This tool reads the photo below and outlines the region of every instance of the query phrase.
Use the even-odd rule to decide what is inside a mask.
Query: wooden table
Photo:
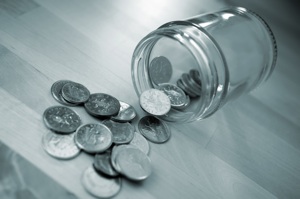
[[[24,199],[34,195],[38,198],[92,198],[81,185],[80,178],[84,169],[92,164],[93,156],[82,153],[74,159],[66,161],[57,160],[47,155],[41,146],[41,138],[46,129],[42,120],[43,111],[50,106],[59,104],[51,97],[50,88],[56,80],[67,79],[82,83],[93,93],[98,92],[107,93],[131,104],[135,107],[140,118],[145,114],[141,109],[131,81],[131,59],[133,51],[138,42],[148,33],[168,21],[186,18],[198,14],[218,10],[228,5],[238,5],[253,9],[268,21],[278,41],[279,55],[276,69],[268,82],[250,94],[241,98],[226,106],[211,117],[202,121],[186,124],[170,124],[172,138],[165,144],[151,144],[152,175],[141,183],[133,183],[124,179],[121,191],[115,198],[235,198],[300,198],[300,122],[299,34],[300,30],[295,8],[291,4],[277,1],[246,1],[188,0],[184,1],[174,0],[130,1],[62,0],[0,0],[0,9],[0,141],[4,144],[0,144],[0,198],[13,198],[14,194]],[[81,116],[84,123],[97,120],[87,115],[82,107],[73,107]]]

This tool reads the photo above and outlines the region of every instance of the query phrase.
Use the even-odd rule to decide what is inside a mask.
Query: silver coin
[[[142,118],[141,118],[138,123],[138,128],[141,134],[147,139],[152,142],[157,143],[163,143],[169,140],[171,133],[167,125],[162,121],[153,116],[146,116]]]
[[[201,85],[202,85],[199,71],[194,69],[191,69],[189,72],[190,77],[201,87]]]
[[[143,110],[150,114],[158,116],[163,115],[169,112],[171,107],[171,103],[169,98],[164,92],[157,89],[151,89],[144,91],[140,96],[140,104]]]
[[[116,158],[116,162],[117,164],[120,168],[120,172],[129,179],[132,180],[138,181],[143,180],[150,176],[151,172],[152,171],[150,158],[144,153],[140,150],[136,148],[125,148],[125,149],[119,152]]]
[[[169,82],[170,78],[171,80],[172,72],[172,66],[170,62],[166,57],[162,56],[158,57],[156,57],[150,62],[149,71],[149,75],[151,79],[154,84],[159,85],[159,84]]]
[[[189,106],[191,101],[189,95],[186,95],[186,99],[185,103],[181,106],[175,107],[177,110],[182,110],[188,107]]]
[[[81,178],[81,182],[83,186],[86,190],[87,192],[96,197],[103,198],[109,198],[115,195],[120,191],[122,183],[121,178],[108,178],[96,172],[94,168],[90,165],[83,173]]]
[[[188,88],[190,88],[190,90],[198,96],[202,95],[201,94],[201,87],[196,83],[192,79],[189,75],[190,74],[185,73],[183,74],[182,74],[181,78],[184,84],[187,85]]]
[[[60,103],[64,105],[71,106],[75,106],[78,104],[74,104],[67,101],[63,98],[62,93],[62,89],[65,84],[68,83],[72,82],[73,81],[65,80],[58,80],[60,81],[56,81],[51,87],[51,93],[54,99]]]
[[[111,163],[111,150],[106,150],[106,151],[102,153],[98,153],[95,155],[94,162],[93,164],[95,169],[100,172],[112,177],[118,176],[119,174],[113,167]]]
[[[122,145],[115,145],[112,150],[111,157],[111,163],[114,169],[119,173],[121,172],[121,170],[119,166],[116,161],[116,158],[120,152],[126,148],[136,148],[135,146],[128,144],[124,144]]]
[[[102,152],[109,148],[111,146],[112,142],[112,134],[108,127],[102,124],[96,124],[90,123],[92,124],[86,124],[79,127],[76,132],[75,137],[75,142],[79,148],[80,148],[89,153],[97,153]]]
[[[78,104],[83,103],[87,101],[90,95],[90,93],[88,89],[83,85],[75,82],[68,82],[70,83],[66,83],[62,88],[62,95],[65,100],[72,103]]]
[[[73,132],[80,126],[81,122],[81,120],[78,114],[70,108],[62,106],[54,106],[47,108],[44,112],[43,117],[45,125],[49,128],[57,132],[64,133],[69,133]]]
[[[120,109],[120,105],[119,101],[115,98],[107,94],[101,93],[93,93],[95,94],[91,94],[87,102],[84,103],[84,106],[87,112],[94,116],[104,116],[104,117],[117,115]]]
[[[45,151],[50,155],[56,158],[61,159],[68,159],[72,158],[76,156],[80,153],[80,149],[77,146],[74,141],[74,133],[65,135],[61,134],[59,134],[49,131],[48,131],[43,135],[42,140],[42,145]]]
[[[140,134],[141,133],[135,132],[134,134],[134,138],[132,140],[129,144],[135,146],[139,149],[146,154],[149,154],[150,150],[150,146],[148,142],[145,138],[145,137]]]
[[[177,83],[178,87],[179,87],[183,90],[184,90],[185,93],[191,97],[197,97],[197,94],[194,93],[182,80],[183,79],[179,79],[178,81],[177,79]]]
[[[119,122],[129,122],[133,120],[136,116],[136,112],[133,106],[130,105],[124,102],[120,101],[119,100],[120,104],[120,109],[118,113],[118,115],[111,117],[111,121],[112,120]]]
[[[162,91],[169,97],[171,104],[172,107],[178,107],[183,106],[186,101],[186,95],[182,89],[175,85],[170,83],[163,83],[158,86],[158,89]]]
[[[109,128],[112,133],[113,137],[113,143],[118,144],[123,144],[128,143],[133,139],[135,130],[133,126],[129,123],[128,122],[124,123],[121,123],[110,120],[105,120],[101,123],[103,124]]]

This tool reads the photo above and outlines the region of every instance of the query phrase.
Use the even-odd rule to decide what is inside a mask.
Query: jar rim
[[[137,68],[141,60],[141,56],[145,56],[143,61],[145,65],[149,56],[151,49],[160,38],[167,37],[179,42],[192,54],[198,65],[198,70],[200,70],[201,76],[201,80],[203,82],[200,100],[195,113],[187,114],[179,120],[182,122],[190,122],[208,117],[216,111],[223,104],[222,102],[225,97],[227,92],[229,75],[225,59],[220,49],[215,41],[207,34],[205,30],[201,29],[200,33],[203,40],[199,40],[199,35],[194,35],[189,32],[185,32],[178,28],[174,28],[174,26],[181,26],[197,28],[186,22],[182,21],[174,21],[163,25],[156,30],[150,33],[140,41],[133,54],[132,63],[132,75],[134,87],[137,94],[140,95],[143,90],[151,87],[150,81],[145,74],[146,71]],[[160,117],[164,120],[169,121],[174,121],[170,119],[170,115]],[[217,58],[218,63],[215,62]]]

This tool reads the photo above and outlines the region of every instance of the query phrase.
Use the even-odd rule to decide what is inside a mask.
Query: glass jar
[[[271,30],[265,21],[258,15],[244,8],[238,7],[232,7],[224,10],[198,16],[180,21],[174,21],[167,23],[150,33],[139,42],[133,54],[132,61],[132,79],[136,93],[140,96],[143,91],[153,88],[157,88],[161,83],[170,83],[176,85],[184,90],[189,100],[189,104],[179,108],[174,107],[165,115],[159,117],[165,121],[178,122],[189,122],[206,118],[214,113],[228,102],[244,94],[248,93],[263,82],[268,79],[274,68],[277,56],[277,49],[275,39]]]

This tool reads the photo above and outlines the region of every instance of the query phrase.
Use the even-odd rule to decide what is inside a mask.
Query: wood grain
[[[139,106],[131,79],[131,57],[137,43],[147,34],[168,21],[182,19],[206,12],[215,11],[230,5],[240,5],[251,9],[264,17],[274,31],[278,44],[279,51],[277,65],[270,79],[258,89],[225,106],[214,115],[202,121],[185,124],[169,123],[173,135],[166,144],[150,144],[153,173],[148,179],[141,183],[134,183],[124,179],[121,191],[115,198],[210,198],[214,199],[225,198],[300,198],[300,119],[299,60],[299,42],[298,35],[300,28],[296,19],[297,14],[288,2],[254,1],[220,1],[214,0],[160,1],[156,0],[148,1],[118,0],[114,1],[80,0],[69,1],[29,0],[1,0],[0,8],[0,141],[20,156],[19,164],[29,173],[22,174],[24,178],[21,184],[26,184],[33,191],[37,189],[36,185],[40,183],[42,191],[35,193],[44,198],[94,198],[84,190],[80,180],[83,170],[92,164],[93,157],[82,152],[78,157],[67,161],[59,161],[47,155],[41,147],[41,137],[47,130],[42,120],[43,111],[50,106],[59,104],[51,97],[50,88],[56,80],[67,79],[82,83],[93,93],[100,92],[111,94],[120,100],[128,102],[136,108],[139,117],[133,122],[134,126],[140,117],[145,114]],[[83,107],[71,107],[81,115],[83,123],[98,121],[86,113]],[[0,187],[7,187],[0,172]],[[4,172],[8,164],[0,163],[0,171]],[[56,195],[47,194],[56,187],[58,191]],[[35,172],[40,174],[31,178]]]

